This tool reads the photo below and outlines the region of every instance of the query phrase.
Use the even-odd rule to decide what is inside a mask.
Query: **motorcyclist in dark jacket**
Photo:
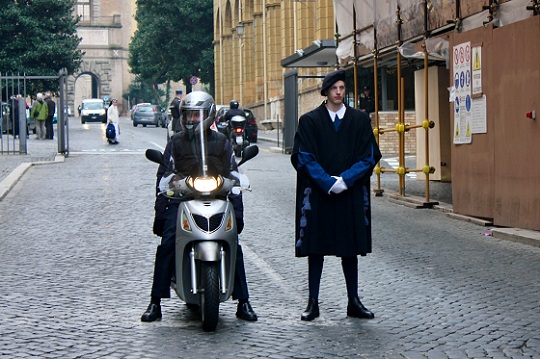
[[[236,170],[236,165],[229,140],[222,134],[209,128],[214,121],[215,111],[214,101],[211,96],[201,91],[196,91],[187,95],[181,102],[181,115],[182,130],[174,135],[168,143],[164,152],[164,158],[167,165],[163,164],[158,167],[156,189],[158,193],[161,179],[174,171],[178,174],[189,175],[200,166],[197,146],[193,145],[198,139],[195,133],[199,125],[206,133],[208,174],[220,174],[226,177],[230,175],[231,170]],[[155,208],[154,233],[162,237],[156,253],[153,282],[151,294],[151,303],[140,319],[145,322],[154,321],[162,317],[160,304],[161,298],[170,298],[170,282],[174,272],[176,228],[179,201],[158,195],[156,199]],[[257,316],[249,302],[249,295],[244,265],[242,247],[238,243],[234,285],[232,297],[238,300],[236,316],[241,319],[249,321],[257,321]],[[238,233],[242,232],[244,226],[243,215],[243,204],[241,195],[231,195],[229,197],[235,210]],[[201,112],[205,119],[201,121]]]
[[[231,138],[230,137],[230,134],[232,130],[231,125],[232,127],[231,119],[235,116],[239,115],[245,117],[245,113],[243,109],[239,108],[239,104],[237,100],[232,100],[229,105],[230,109],[227,111],[223,117],[225,122],[226,120],[229,125],[228,126],[227,137]]]

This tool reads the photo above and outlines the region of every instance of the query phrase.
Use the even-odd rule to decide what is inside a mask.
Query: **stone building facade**
[[[305,1],[259,0],[214,0],[214,39],[216,104],[227,104],[234,98],[243,106],[251,108],[260,122],[267,120],[276,121],[283,118],[283,70],[281,60],[297,50],[310,45],[316,39],[334,39],[334,13],[332,0]],[[320,104],[322,98],[317,92],[317,85],[321,80],[305,78],[301,80],[302,95],[306,101],[300,101],[303,110],[313,108],[311,104]],[[323,68],[301,69],[301,75],[312,76],[319,76],[329,70]]]
[[[79,47],[84,53],[82,65],[78,72],[69,77],[67,81],[68,105],[73,114],[76,110],[83,98],[117,98],[122,112],[128,111],[128,106],[122,99],[122,95],[127,92],[134,77],[129,71],[128,60],[130,39],[138,26],[134,18],[136,9],[136,0],[77,0],[74,13],[81,18],[76,32],[82,40]]]

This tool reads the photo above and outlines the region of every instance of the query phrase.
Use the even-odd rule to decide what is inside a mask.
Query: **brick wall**
[[[399,153],[399,147],[398,134],[395,130],[394,132],[388,132],[379,135],[379,146],[383,155],[394,154]],[[379,112],[379,129],[395,129],[398,119],[398,112]],[[413,129],[405,133],[405,154],[416,154],[416,130]],[[414,125],[416,122],[415,112],[411,111],[405,111],[405,124]],[[374,114],[371,115],[372,121],[372,127],[375,128],[375,121]]]

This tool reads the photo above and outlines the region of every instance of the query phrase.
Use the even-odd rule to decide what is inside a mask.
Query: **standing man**
[[[369,115],[371,113],[375,111],[374,99],[371,95],[371,91],[369,86],[364,86],[363,91],[363,92],[360,96],[360,104],[359,108],[360,110],[365,112]]]
[[[54,116],[56,108],[56,103],[52,100],[52,96],[51,92],[47,92],[45,96],[45,102],[47,103],[48,115],[46,121],[45,119],[46,137],[44,138],[52,140],[54,138],[53,121]]]
[[[381,157],[367,114],[345,105],[345,71],[339,70],[327,74],[323,81],[321,95],[328,97],[319,107],[301,116],[295,137],[291,161],[297,172],[295,251],[297,257],[308,257],[308,272],[309,298],[307,307],[301,316],[301,320],[311,321],[319,316],[318,296],[325,255],[340,256],[346,284],[348,299],[347,316],[370,319],[375,315],[362,304],[358,296],[358,270],[357,255],[364,256],[371,251],[370,178],[373,169]]]
[[[48,116],[48,110],[46,102],[44,100],[42,93],[37,93],[36,98],[37,101],[33,104],[32,108],[31,117],[35,119],[36,123],[36,139],[41,140],[46,139],[46,131],[45,122]]]
[[[182,100],[183,94],[182,90],[176,90],[175,94],[175,98],[171,101],[170,106],[171,113],[172,119],[172,123],[171,128],[172,126],[173,133],[179,132],[181,130],[180,117],[180,105]]]
[[[13,138],[18,138],[20,129],[19,126],[19,99],[21,98],[21,94],[16,96],[12,96],[10,99],[10,106],[11,110],[10,115],[10,120],[9,120],[12,124],[13,127],[8,131],[15,137]],[[9,124],[8,126],[8,130],[10,128]]]

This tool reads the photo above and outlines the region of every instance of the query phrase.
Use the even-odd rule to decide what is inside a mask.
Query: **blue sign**
[[[459,74],[457,73],[456,72],[454,80],[455,84],[455,87],[456,89],[459,88]]]
[[[460,97],[456,96],[455,101],[454,108],[455,106],[455,112],[458,113],[459,113],[459,104],[460,106],[459,98]]]
[[[464,87],[465,81],[465,75],[463,71],[460,74],[460,86],[463,87]]]
[[[471,98],[468,94],[466,97],[466,107],[468,113],[470,111],[472,106]]]

